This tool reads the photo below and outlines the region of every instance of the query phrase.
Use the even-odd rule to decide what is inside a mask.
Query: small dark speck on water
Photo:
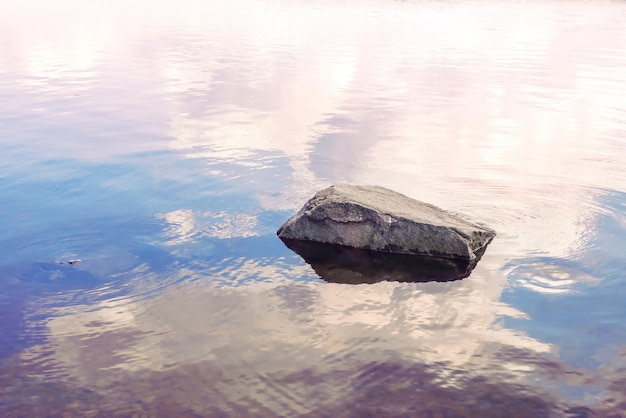
[[[71,259],[73,260],[66,261],[62,261],[58,262],[58,264],[63,265],[74,265],[78,264],[83,260],[77,259]]]

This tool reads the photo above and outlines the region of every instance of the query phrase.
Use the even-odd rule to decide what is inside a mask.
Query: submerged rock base
[[[481,253],[473,260],[467,260],[427,256],[387,253],[376,251],[359,249],[338,245],[299,240],[282,239],[286,246],[298,254],[311,266],[318,276],[326,281],[335,283],[354,284],[374,283],[384,281],[413,282],[420,282],[437,281],[441,282],[457,280],[468,277],[480,258]]]

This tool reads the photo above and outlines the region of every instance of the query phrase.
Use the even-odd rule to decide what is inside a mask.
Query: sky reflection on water
[[[0,415],[49,415],[249,416],[429,416],[549,416],[572,415],[620,416],[626,408],[626,327],[622,324],[626,198],[625,5],[618,2],[523,2],[510,4],[358,1],[341,4],[249,0],[241,4],[206,2],[72,2],[0,2],[0,231]],[[377,184],[473,217],[499,231],[470,278],[450,283],[381,283],[355,286],[324,282],[274,235],[276,228],[319,188],[341,181]],[[57,263],[75,258],[83,260],[73,267]]]

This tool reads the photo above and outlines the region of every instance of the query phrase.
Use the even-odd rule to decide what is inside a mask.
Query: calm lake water
[[[236,1],[0,1],[0,417],[396,417],[625,417],[626,411],[626,2],[620,1],[325,1],[248,0]],[[455,282],[350,284],[327,283],[275,236],[276,229],[318,190],[339,181],[380,185],[469,216],[499,231],[471,276]]]

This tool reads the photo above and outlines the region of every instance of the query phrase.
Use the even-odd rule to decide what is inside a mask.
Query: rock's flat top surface
[[[381,214],[408,219],[415,222],[463,228],[476,226],[467,221],[436,206],[410,198],[400,193],[378,186],[366,186],[343,184],[337,184],[319,192],[311,202],[311,209],[331,203],[350,203],[369,208]],[[337,216],[337,221],[342,221],[342,216]],[[331,212],[330,215],[338,215]]]
[[[412,199],[404,195],[382,187],[339,184],[320,191],[295,215],[279,228],[277,235],[282,238],[313,241],[373,250],[409,254],[432,255],[457,258],[473,259],[481,255],[484,248],[495,237],[495,231],[429,204]]]

